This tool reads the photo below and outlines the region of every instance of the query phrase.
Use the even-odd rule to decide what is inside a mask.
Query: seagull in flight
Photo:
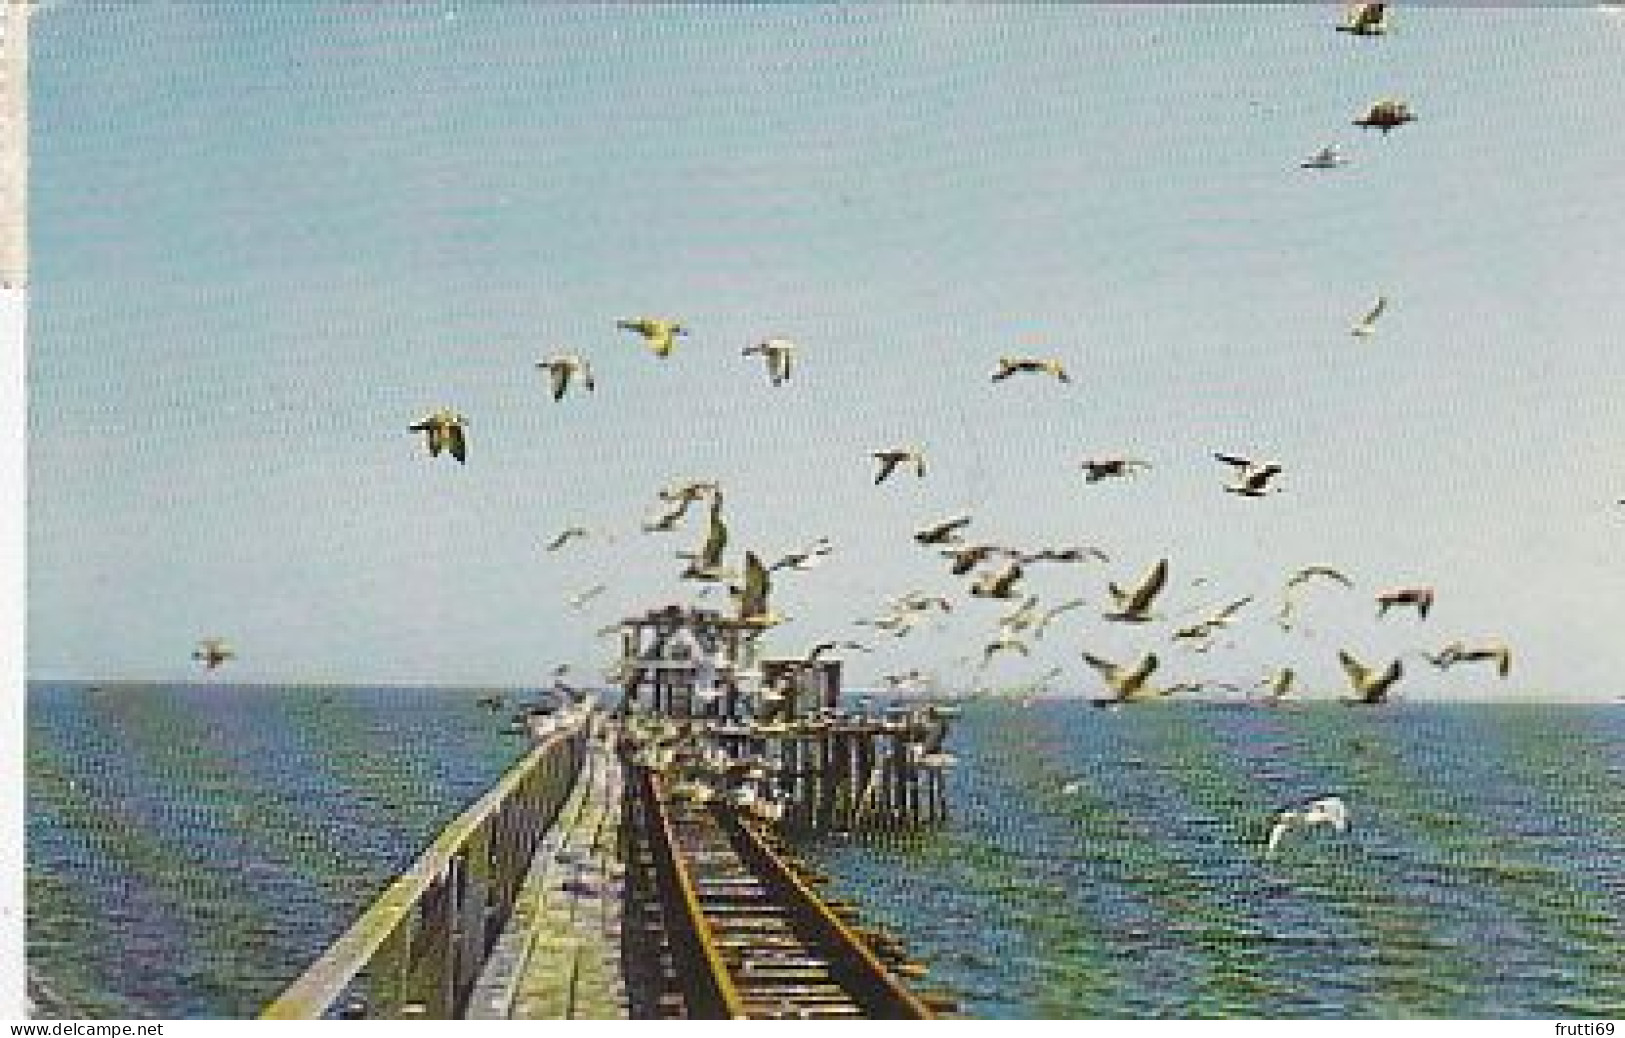
[[[912,536],[915,542],[922,545],[943,545],[957,543],[961,540],[960,532],[973,521],[971,516],[961,514],[917,529]]]
[[[1113,456],[1096,459],[1085,459],[1081,464],[1087,482],[1096,483],[1108,478],[1119,478],[1131,476],[1137,471],[1151,467],[1148,462],[1138,459],[1121,456]]]
[[[1498,640],[1471,647],[1458,640],[1448,644],[1436,654],[1424,654],[1430,663],[1442,670],[1461,663],[1480,662],[1494,662],[1498,676],[1504,679],[1509,675],[1511,664],[1511,651],[1506,645]]]
[[[1271,480],[1283,470],[1280,465],[1272,462],[1262,463],[1237,455],[1215,452],[1213,456],[1218,460],[1230,465],[1236,469],[1235,481],[1224,488],[1227,492],[1249,497],[1262,497],[1279,490],[1269,486]]]
[[[953,560],[949,572],[955,576],[962,576],[968,573],[975,567],[985,562],[997,554],[1009,557],[1019,557],[1019,553],[1004,547],[988,544],[977,544],[954,549],[941,550],[940,555]]]
[[[587,528],[580,526],[569,526],[563,530],[544,546],[544,550],[551,552],[557,551],[566,545],[571,539],[579,539],[588,537],[590,533]]]
[[[745,560],[744,582],[742,587],[733,589],[739,608],[739,620],[744,623],[763,628],[781,623],[786,619],[771,611],[768,602],[771,586],[770,576],[767,568],[756,554],[748,551]]]
[[[1339,147],[1334,143],[1326,146],[1300,163],[1300,168],[1311,169],[1335,169],[1348,164],[1348,159],[1341,154]]]
[[[441,407],[419,422],[408,427],[408,431],[424,433],[426,437],[426,445],[431,457],[436,457],[444,450],[460,463],[466,463],[466,438],[464,428],[466,420],[462,415],[448,408]]]
[[[1012,561],[1002,570],[985,573],[972,585],[969,592],[972,596],[1006,600],[1015,598],[1015,584],[1021,578],[1023,571],[1019,562]]]
[[[199,643],[199,648],[191,654],[191,659],[203,662],[205,670],[214,670],[222,664],[235,658],[235,654],[224,639],[216,637],[203,638]]]
[[[680,553],[678,557],[690,559],[689,564],[680,575],[684,579],[711,581],[725,579],[726,574],[723,568],[723,555],[728,539],[728,529],[722,517],[722,494],[718,491],[712,495],[707,537],[698,553]]]
[[[690,335],[688,329],[678,321],[661,318],[638,317],[617,320],[617,328],[637,333],[657,356],[664,358],[669,356],[675,347],[677,337]]]
[[[1406,102],[1393,99],[1382,99],[1372,104],[1365,115],[1353,121],[1353,124],[1365,128],[1378,128],[1385,136],[1392,130],[1416,119]]]
[[[1386,296],[1380,294],[1374,304],[1350,330],[1351,335],[1358,338],[1368,338],[1375,334],[1375,324],[1386,308],[1387,303]]]
[[[1150,610],[1151,604],[1167,583],[1168,564],[1165,558],[1155,563],[1138,585],[1128,592],[1114,582],[1108,584],[1108,590],[1114,601],[1117,609],[1103,614],[1104,619],[1126,622],[1141,623],[1152,620]]]
[[[1070,383],[1071,380],[1060,361],[1053,359],[1044,359],[1025,357],[1007,357],[999,357],[998,367],[991,377],[991,381],[1000,382],[1019,372],[1029,372],[1049,374],[1062,383]]]
[[[803,572],[815,568],[834,550],[829,537],[821,537],[801,551],[791,551],[768,566],[769,573],[784,568]]]
[[[876,485],[886,480],[900,464],[908,463],[913,466],[916,477],[923,477],[925,473],[925,461],[923,452],[916,447],[882,449],[870,453],[881,464],[874,481]]]
[[[1340,833],[1346,831],[1349,825],[1349,812],[1343,800],[1333,795],[1315,800],[1296,808],[1283,809],[1275,815],[1266,843],[1265,858],[1271,858],[1285,834],[1293,830],[1321,824],[1329,825]]]
[[[1376,597],[1379,618],[1385,615],[1390,608],[1401,606],[1410,606],[1415,608],[1420,618],[1425,619],[1433,605],[1435,594],[1431,587],[1407,587],[1381,592]]]
[[[786,339],[775,337],[742,349],[742,356],[760,355],[764,358],[771,384],[776,387],[789,379],[791,372],[793,356],[797,348],[794,343]]]
[[[1363,36],[1381,35],[1387,31],[1386,16],[1387,3],[1379,2],[1361,2],[1348,5],[1344,22],[1336,27],[1337,31]]]
[[[1092,701],[1100,706],[1150,700],[1167,695],[1166,691],[1149,686],[1148,681],[1160,662],[1154,653],[1147,653],[1138,664],[1131,668],[1118,664],[1084,651],[1080,654],[1084,660],[1099,673],[1113,693],[1113,698]]]
[[[591,391],[596,389],[590,366],[586,360],[576,354],[562,354],[536,361],[536,367],[547,370],[551,379],[552,396],[555,401],[560,400],[565,394],[573,378],[578,379],[582,388]]]
[[[1092,560],[1104,563],[1110,561],[1109,556],[1100,549],[1090,546],[1072,546],[1058,549],[1045,548],[1033,553],[1023,554],[1020,560],[1025,563],[1048,561],[1064,563],[1080,563]]]
[[[1339,651],[1338,658],[1357,698],[1345,702],[1375,705],[1385,702],[1393,686],[1402,677],[1403,669],[1400,659],[1394,659],[1382,672],[1377,672],[1359,661],[1346,651]]]

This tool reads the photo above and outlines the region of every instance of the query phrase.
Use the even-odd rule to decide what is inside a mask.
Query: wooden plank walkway
[[[500,935],[473,990],[464,1015],[470,1019],[627,1019],[630,1013],[621,963],[621,918],[625,873],[621,843],[622,771],[614,748],[615,728],[599,716],[594,722],[579,782],[539,847],[506,930]]]

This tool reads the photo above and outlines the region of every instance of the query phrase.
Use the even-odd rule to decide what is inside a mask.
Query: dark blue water
[[[1399,705],[1377,711],[1328,706],[1272,711],[1176,702],[1108,713],[1062,702],[969,704],[949,744],[962,760],[952,775],[955,822],[939,835],[891,843],[826,842],[806,849],[874,919],[892,927],[972,1015],[987,1017],[1615,1018],[1625,1012],[1625,716],[1620,707]],[[89,1017],[250,1016],[319,952],[436,831],[501,773],[521,749],[470,691],[119,686],[31,685],[28,729],[29,961]],[[1260,846],[1274,810],[1329,793],[1344,797],[1354,817],[1351,831],[1291,833],[1271,862]]]
[[[81,684],[33,682],[27,688],[27,954],[31,966],[84,1017],[250,1017],[308,964],[435,835],[516,760],[524,744],[503,732],[508,716],[479,707],[473,690],[108,684],[97,690]]]
[[[1279,711],[1187,703],[1110,712],[1043,703],[971,703],[957,733],[956,824],[938,836],[884,845],[825,842],[809,853],[933,968],[930,982],[958,992],[974,1015],[1017,1018],[1418,1017],[1617,1017],[1625,1012],[1625,708],[1399,704],[1379,711],[1329,705]],[[1342,796],[1354,816],[1350,832],[1292,832],[1269,862],[1261,845],[1274,810],[1327,794]]]

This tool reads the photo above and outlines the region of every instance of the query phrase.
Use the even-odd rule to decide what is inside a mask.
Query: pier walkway
[[[469,1019],[623,1019],[629,1017],[625,982],[621,967],[621,923],[625,870],[621,847],[622,769],[613,744],[615,728],[600,722],[589,736],[581,771],[573,791],[552,828],[539,845],[508,924],[494,945],[463,1013]]]

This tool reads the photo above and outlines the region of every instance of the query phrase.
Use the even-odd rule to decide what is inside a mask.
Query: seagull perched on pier
[[[1504,679],[1509,675],[1511,663],[1510,649],[1498,639],[1472,648],[1458,640],[1445,645],[1437,654],[1423,654],[1430,663],[1442,670],[1461,663],[1478,662],[1493,662],[1499,677]]]
[[[1087,482],[1094,483],[1109,478],[1119,478],[1132,476],[1136,471],[1151,468],[1149,462],[1129,457],[1114,456],[1096,459],[1085,459],[1081,464]]]
[[[426,433],[426,446],[431,456],[436,458],[444,449],[460,463],[466,462],[466,440],[464,428],[466,420],[462,415],[448,408],[441,407],[419,422],[409,426],[407,431]]]
[[[1250,497],[1262,497],[1276,489],[1269,486],[1270,481],[1283,470],[1278,463],[1257,462],[1241,456],[1218,452],[1214,452],[1214,458],[1237,469],[1235,481],[1224,488],[1227,492]]]
[[[1385,615],[1390,608],[1398,606],[1410,606],[1416,608],[1419,618],[1426,619],[1433,603],[1435,594],[1432,588],[1424,587],[1407,587],[1381,592],[1376,597],[1379,618]]]
[[[212,670],[224,663],[235,658],[235,654],[223,638],[211,637],[200,640],[198,649],[191,654],[192,659],[202,662],[206,670]]]
[[[1369,705],[1379,705],[1386,700],[1393,686],[1402,677],[1403,669],[1400,659],[1395,659],[1380,673],[1363,664],[1346,651],[1339,651],[1338,658],[1356,695],[1356,699],[1344,701]]]
[[[1381,35],[1387,31],[1386,16],[1387,3],[1379,2],[1350,3],[1343,23],[1335,27],[1337,31],[1363,36]]]
[[[617,327],[640,335],[652,351],[662,358],[668,357],[675,347],[677,336],[689,336],[689,330],[679,322],[674,320],[659,318],[638,317],[617,320]]]
[[[1149,686],[1148,681],[1160,662],[1154,653],[1148,653],[1132,669],[1084,651],[1080,654],[1084,660],[1099,673],[1113,693],[1113,698],[1092,701],[1100,706],[1150,700],[1165,696],[1168,692]]]
[[[922,478],[925,474],[925,461],[923,451],[913,447],[891,448],[871,452],[871,456],[879,462],[880,466],[874,481],[876,485],[886,480],[899,465],[906,462],[912,465],[916,476]]]
[[[1007,357],[999,357],[997,370],[991,375],[991,380],[995,382],[1002,381],[1019,372],[1029,372],[1049,374],[1062,383],[1067,383],[1071,381],[1060,361],[1053,359],[1045,359],[1025,357]]]
[[[1364,116],[1353,121],[1353,124],[1365,128],[1377,128],[1385,135],[1394,129],[1416,119],[1406,102],[1393,99],[1382,99],[1372,104]]]
[[[1139,584],[1127,592],[1114,582],[1108,583],[1108,590],[1116,605],[1116,609],[1103,614],[1104,619],[1137,623],[1148,622],[1152,617],[1149,610],[1152,603],[1165,586],[1168,574],[1168,561],[1164,558],[1155,563]]]
[[[914,542],[924,545],[941,545],[957,543],[961,540],[960,532],[973,521],[971,516],[962,514],[917,529],[913,535]]]
[[[1358,338],[1367,338],[1375,334],[1375,323],[1384,311],[1387,304],[1386,296],[1379,295],[1374,304],[1350,330],[1351,335]]]
[[[775,337],[742,349],[742,356],[761,355],[765,360],[770,381],[773,386],[779,386],[790,377],[793,357],[796,350],[795,344],[786,339]]]
[[[567,390],[573,378],[578,379],[582,388],[591,391],[595,389],[590,364],[577,354],[562,354],[535,362],[537,367],[547,370],[551,379],[552,396],[555,401],[560,400]]]
[[[1349,823],[1349,812],[1344,802],[1335,795],[1317,799],[1297,808],[1284,809],[1276,814],[1267,839],[1265,854],[1266,859],[1273,855],[1284,835],[1291,830],[1321,824],[1330,825],[1339,832],[1347,831]]]

